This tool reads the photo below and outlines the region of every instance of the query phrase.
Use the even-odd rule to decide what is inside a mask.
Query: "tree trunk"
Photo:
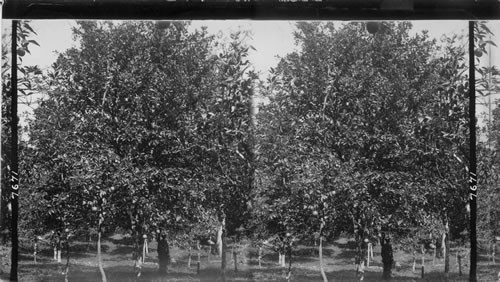
[[[287,276],[287,281],[289,282],[291,278],[291,276],[292,270],[291,272],[292,266],[292,244],[291,242],[288,248],[289,264],[289,266]],[[285,263],[285,255],[283,255],[283,263]]]
[[[222,240],[223,232],[223,227],[224,223],[221,221],[218,228],[217,233],[217,238],[216,243],[218,251],[219,258],[220,257],[222,256],[223,248]]]
[[[373,246],[372,242],[371,244],[370,242],[370,256],[372,260],[374,259]]]
[[[259,268],[263,267],[261,266],[262,254],[262,246],[259,246],[258,251],[258,262]]]
[[[323,247],[322,245],[323,239],[321,235],[321,230],[320,232],[319,245],[318,249],[319,253],[320,271],[324,282],[328,282],[324,269],[323,264],[323,255],[322,251]]]
[[[221,230],[222,228],[221,237],[221,262],[221,266],[222,280],[225,281],[226,279],[226,268],[227,260],[226,255],[227,243],[226,232],[225,219],[225,215],[223,215],[221,221]]]
[[[221,270],[225,273],[227,262],[226,254],[226,250],[227,246],[226,245],[226,241],[225,234],[223,234],[222,241],[222,245],[221,262]],[[224,231],[223,233],[225,233]]]
[[[282,255],[282,266],[285,267],[286,267],[286,258],[285,249]]]
[[[496,253],[496,243],[497,242],[493,241],[492,246],[492,263],[494,264],[496,263],[495,259]]]
[[[93,235],[89,234],[87,247],[87,251],[89,251],[91,247],[92,243],[92,236]]]
[[[461,254],[459,253],[457,253],[457,260],[459,271],[459,276],[462,276],[462,267],[461,258]]]
[[[222,239],[222,249],[221,260],[221,264],[222,280],[225,281],[226,281],[226,271],[227,259],[226,255],[227,245],[225,236],[225,232],[223,232]]]
[[[139,252],[136,256],[134,267],[134,268],[136,275],[137,278],[141,276],[142,274],[142,258]]]
[[[417,251],[413,250],[413,257],[412,272],[414,273],[416,270],[416,252]]]
[[[433,240],[434,245],[433,252],[433,265],[435,265],[435,262],[437,254],[437,244],[436,240]]]
[[[34,258],[34,262],[36,265],[37,261],[37,244],[35,241],[34,246],[34,250],[33,254]]]
[[[157,237],[157,244],[158,242],[157,249],[158,256],[159,272],[161,274],[167,274],[168,270],[168,264],[170,261],[170,256],[168,243],[166,235],[161,230]]]
[[[62,251],[59,247],[57,250],[57,261],[58,263],[62,263]]]
[[[142,269],[142,255],[141,248],[142,238],[141,234],[143,233],[142,227],[139,223],[137,208],[135,205],[132,209],[127,210],[131,226],[132,235],[133,243],[133,250],[134,270],[136,277],[140,277]]]
[[[200,272],[201,260],[201,247],[199,239],[197,242],[197,274],[201,273]]]
[[[356,267],[356,274],[361,278],[359,279],[363,279],[364,271],[364,258],[365,258],[363,254],[364,250],[363,243],[363,238],[364,232],[362,227],[361,229],[361,224],[360,220],[356,220],[354,216],[354,215],[351,214],[351,216],[353,223],[355,239],[356,247],[355,261]]]
[[[360,239],[358,225],[353,216],[354,231],[355,241],[356,246],[355,263],[357,266],[357,272],[359,272],[359,267],[361,260]]]
[[[491,257],[493,264],[495,259],[494,256],[494,245],[495,243],[493,233],[494,235],[494,231],[492,229],[491,212],[492,204],[491,202],[487,205],[487,209],[486,213],[487,217],[486,219],[487,227],[488,230],[487,231],[488,236],[485,236],[490,240],[489,244],[491,252]],[[499,279],[500,281],[500,277],[499,275]]]
[[[234,261],[234,241],[233,244],[231,248],[231,252],[229,253],[232,255],[230,255],[233,259]]]
[[[443,252],[444,258],[444,267],[445,277],[448,277],[449,273],[449,256],[450,258],[449,249],[449,226],[448,219],[446,219],[445,224],[445,231],[443,235],[443,241],[444,249],[443,247],[444,254]]]
[[[66,256],[67,260],[66,260],[65,275],[65,282],[68,282],[69,267],[70,263],[70,251],[68,239],[66,241]]]
[[[97,251],[98,266],[100,271],[102,280],[103,282],[107,282],[106,275],[103,268],[101,252],[101,220],[99,221],[98,232]]]
[[[235,272],[239,271],[238,270],[237,263],[238,265],[237,260],[237,253],[233,248],[233,252],[234,268]]]
[[[211,260],[211,256],[212,248],[210,244],[208,254],[207,255],[207,259],[209,263]]]
[[[147,243],[147,238],[144,238],[143,245],[142,261],[142,263],[145,263],[146,256],[148,252],[147,249],[148,248]]]
[[[280,249],[279,254],[279,266],[284,267],[286,267],[286,261],[284,252],[282,253]]]
[[[197,262],[201,262],[201,245],[199,240],[197,243]]]
[[[421,255],[422,253],[421,262],[421,266],[424,267],[425,265],[425,248],[423,244],[421,246]]]
[[[368,243],[367,246],[367,252],[366,267],[370,267],[370,261],[371,247],[372,247],[371,243]]]
[[[57,263],[61,263],[62,262],[61,251],[61,239],[59,234],[56,234],[57,238],[56,240],[56,244],[54,250],[54,260],[58,261],[57,262]]]

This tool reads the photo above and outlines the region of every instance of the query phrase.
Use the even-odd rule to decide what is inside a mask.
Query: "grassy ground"
[[[154,241],[150,245],[150,253],[142,269],[142,275],[139,279],[135,278],[130,246],[122,237],[114,237],[104,242],[104,248],[103,261],[108,281],[221,281],[220,258],[211,256],[210,261],[205,250],[201,254],[200,273],[197,275],[197,253],[193,252],[191,268],[187,267],[187,251],[174,247],[170,249],[174,261],[169,267],[168,275],[161,276],[157,272],[156,245]],[[244,256],[239,256],[238,271],[234,270],[234,260],[228,255],[228,264],[226,272],[227,281],[285,281],[286,269],[278,266],[278,256],[270,250],[265,250],[261,269],[258,265],[256,249],[248,248]],[[53,261],[51,251],[47,248],[40,253],[36,263],[34,263],[32,254],[26,251],[21,252],[21,259],[19,263],[19,281],[64,281],[65,257],[62,264]],[[360,281],[355,272],[354,257],[354,251],[348,241],[343,238],[324,248],[325,270],[329,281]],[[421,279],[421,256],[417,260],[417,272],[412,271],[412,255],[398,250],[394,255],[398,264],[393,271],[393,281],[446,281],[443,271],[444,263],[442,259],[437,259],[434,264],[430,254],[426,255],[424,279]],[[70,263],[69,281],[101,281],[94,249],[87,251],[86,243],[72,245],[73,252]],[[293,251],[292,281],[322,281],[319,270],[319,262],[316,248],[312,247],[300,246]],[[478,268],[479,281],[497,281],[497,274],[500,270],[500,257],[495,264],[488,263],[487,258],[481,256]],[[382,270],[380,254],[380,248],[374,247],[375,259],[365,271],[365,281],[380,281]],[[453,249],[450,258],[450,273],[447,281],[468,281],[467,274],[469,270],[467,265],[462,268],[463,275],[458,275],[458,266]],[[3,248],[2,258],[8,261],[8,249]],[[2,262],[2,268],[8,272],[8,263]],[[4,273],[2,277],[5,279],[9,276]]]

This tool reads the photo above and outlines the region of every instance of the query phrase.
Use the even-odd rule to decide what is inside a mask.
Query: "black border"
[[[241,19],[264,20],[433,20],[437,19],[476,20],[491,20],[500,19],[500,0],[322,0],[302,1],[290,0],[286,2],[278,0],[244,0],[240,2],[233,0],[186,0],[180,1],[162,0],[9,0],[4,0],[2,19],[98,19],[166,20]],[[470,202],[471,206],[470,223],[471,232],[470,236],[471,248],[469,281],[477,281],[476,194],[476,181],[475,107],[471,106],[469,115],[471,132],[470,137],[471,159],[470,166]],[[14,227],[12,258],[11,281],[17,281],[17,220],[13,220]],[[475,62],[473,53],[474,43],[472,38],[474,23],[470,21],[469,32],[471,61]],[[472,86],[469,94],[470,105],[475,104],[475,93]],[[470,85],[474,85],[473,69],[470,78]],[[17,211],[17,203],[13,208],[13,219]],[[13,44],[12,50],[16,49]]]
[[[487,20],[500,19],[500,0],[308,0],[280,0],[176,0],[30,0],[4,0],[3,9],[3,19],[111,19],[155,20],[164,19],[168,20],[239,19],[268,20],[404,20],[423,20],[444,19],[475,20],[482,19]]]

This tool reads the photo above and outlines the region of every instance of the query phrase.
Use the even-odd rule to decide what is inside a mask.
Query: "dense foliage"
[[[401,240],[420,234],[421,238],[462,238],[467,232],[468,225],[466,207],[468,201],[466,165],[468,161],[468,92],[465,48],[457,36],[445,38],[444,42],[431,41],[426,32],[410,36],[411,23],[381,23],[376,34],[368,33],[363,22],[334,25],[333,23],[297,23],[295,38],[300,50],[284,57],[269,78],[267,92],[270,102],[259,112],[259,176],[261,180],[257,201],[264,203],[255,216],[274,228],[273,234],[301,234],[302,239],[317,237],[319,232],[335,235],[340,231],[350,233],[357,242],[357,263],[363,259],[364,242],[390,235]],[[484,52],[484,44],[478,44],[479,48]],[[485,34],[478,32],[478,40]]]
[[[188,31],[188,23],[127,22],[122,24],[90,22],[80,22],[73,32],[81,45],[61,54],[49,75],[53,87],[35,111],[30,127],[25,166],[29,180],[25,192],[39,198],[38,204],[26,213],[24,218],[38,234],[51,231],[61,232],[68,229],[76,234],[87,233],[93,229],[108,235],[119,227],[133,236],[135,244],[135,257],[140,256],[140,248],[144,235],[149,236],[159,231],[173,236],[195,224],[202,224],[218,213],[225,215],[231,232],[244,222],[248,190],[250,186],[250,125],[249,106],[252,78],[246,56],[248,49],[237,34],[233,35],[230,42],[216,50],[217,41],[204,30]]]
[[[144,238],[167,238],[185,247],[202,237],[214,237],[217,230],[224,248],[229,235],[237,240],[246,236],[262,245],[271,243],[280,254],[290,253],[294,245],[319,242],[319,254],[323,242],[347,235],[356,241],[356,263],[362,268],[368,241],[384,243],[384,250],[391,250],[390,241],[420,249],[420,239],[443,240],[447,251],[450,239],[465,240],[468,229],[468,99],[466,49],[459,36],[447,37],[441,42],[429,38],[426,32],[412,35],[409,22],[380,22],[375,33],[369,33],[365,23],[298,22],[294,33],[298,51],[285,55],[258,89],[248,56],[250,47],[244,42],[245,34],[235,33],[225,40],[209,35],[205,29],[190,31],[188,22],[79,22],[72,32],[79,45],[63,52],[46,74],[35,67],[20,66],[20,92],[25,99],[34,93],[43,94],[24,132],[20,148],[21,170],[21,235],[26,238],[51,234],[60,249],[62,240],[100,238],[118,231],[129,234],[134,242],[133,259],[140,260]],[[490,241],[500,232],[496,173],[500,111],[495,109],[493,121],[488,126],[487,143],[479,143],[480,183],[491,197],[480,197],[480,235]],[[2,182],[7,171],[9,142],[8,64],[3,66],[2,143]],[[27,23],[20,26],[21,58],[35,42],[29,38],[34,32]],[[478,68],[478,90],[491,89],[490,75],[499,75],[494,68]],[[489,29],[479,23],[476,36],[477,54],[485,54]],[[252,109],[257,88],[268,100],[255,116]],[[383,260],[393,261],[386,251]],[[7,62],[7,47],[1,57]],[[222,269],[226,266],[223,252]]]

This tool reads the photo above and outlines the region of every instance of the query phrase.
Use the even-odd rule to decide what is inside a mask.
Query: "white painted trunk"
[[[416,270],[416,253],[414,249],[413,254],[413,262],[412,271],[415,272]]]
[[[216,243],[218,250],[218,254],[220,258],[222,255],[223,249],[222,251],[223,246],[222,242],[223,224],[221,223],[218,228],[217,233],[217,238]]]
[[[494,242],[492,245],[492,263],[494,264],[496,263],[495,259],[496,253],[496,246]],[[500,277],[499,275],[499,279],[500,281]]]
[[[209,250],[207,255],[207,259],[209,263],[211,259],[211,257],[210,259],[212,250],[211,246],[209,246]]]
[[[142,267],[143,261],[142,263],[142,258],[139,254],[137,258],[135,261],[135,265],[136,277],[140,277],[142,274]]]
[[[373,244],[371,243],[369,243],[369,250],[372,261],[374,259],[373,248]]]
[[[225,281],[226,270],[227,262],[226,252],[227,248],[227,236],[225,226],[225,216],[223,216],[221,222],[221,242],[220,246],[221,254],[221,265],[222,279]]]
[[[442,250],[443,258],[446,258],[446,232],[447,231],[443,232],[442,237],[442,241],[441,246]]]
[[[367,258],[366,262],[367,260],[367,265],[365,266],[369,267],[370,265],[370,251],[371,243],[368,243],[367,246]]]
[[[287,267],[286,266],[285,254],[282,254],[280,251],[279,253],[279,265],[283,267]]]
[[[258,253],[258,260],[259,268],[263,267],[261,266],[262,254],[262,248],[263,247],[259,246]]]
[[[201,260],[201,248],[200,241],[198,241],[197,244],[197,263],[200,264]]]
[[[462,266],[461,259],[461,255],[458,251],[457,253],[457,262],[459,270],[459,276],[463,275],[462,274]]]
[[[437,254],[437,247],[434,247],[433,252],[433,264],[434,266],[435,262]]]
[[[147,252],[147,239],[144,239],[143,247],[142,262],[143,263],[145,263],[145,260]]]
[[[66,244],[66,261],[66,265],[64,273],[65,282],[68,282],[69,270],[70,256],[69,249],[69,245],[67,241]]]
[[[421,266],[424,267],[425,265],[425,249],[423,245],[422,246],[422,251],[421,249],[422,254],[421,261]]]
[[[323,264],[322,244],[322,238],[320,235],[319,242],[319,255],[320,269],[321,275],[323,279],[324,282],[328,282],[324,269]]]
[[[106,274],[105,274],[102,262],[101,247],[101,234],[100,227],[98,233],[97,252],[98,266],[101,274],[102,282],[107,282]]]
[[[447,218],[445,221],[445,228],[443,236],[443,240],[444,250],[443,254],[444,262],[445,268],[444,266],[445,277],[448,278],[449,272],[450,266],[449,268],[450,260],[450,255],[449,236],[449,223]]]
[[[364,280],[365,264],[366,263],[362,260],[361,259],[359,266],[358,265],[359,277],[360,281]]]

